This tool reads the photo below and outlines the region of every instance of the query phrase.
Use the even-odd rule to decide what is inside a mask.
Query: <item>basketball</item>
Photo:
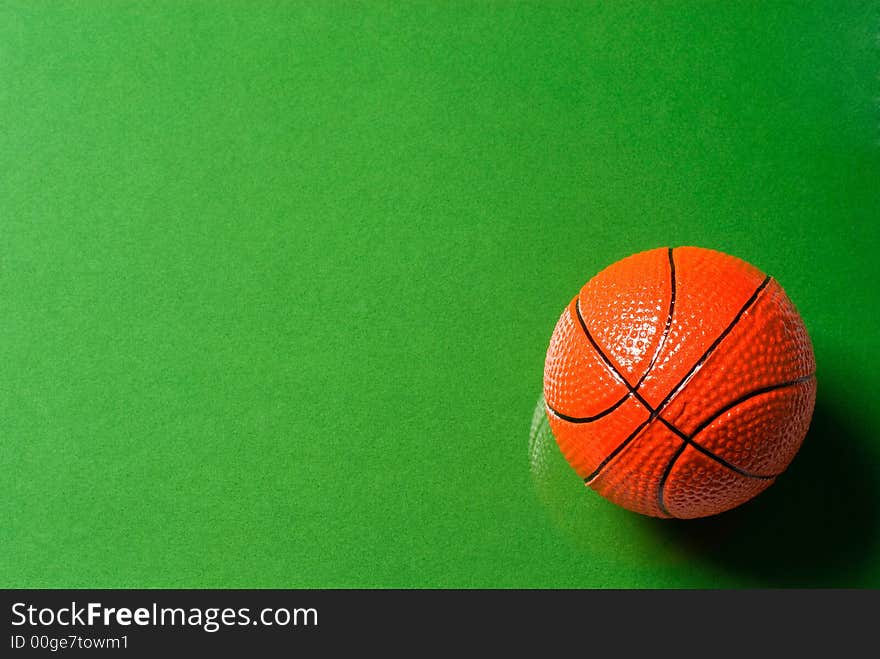
[[[769,487],[788,466],[803,443],[812,416],[816,393],[815,360],[810,339],[800,315],[778,282],[743,260],[717,251],[695,247],[658,248],[629,256],[607,267],[586,283],[564,310],[552,334],[545,362],[543,390],[547,416],[557,444],[567,461],[587,485],[607,499],[634,512],[662,518],[696,518],[720,513],[745,503]]]

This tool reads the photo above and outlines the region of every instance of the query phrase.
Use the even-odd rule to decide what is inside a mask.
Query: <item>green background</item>
[[[880,446],[877,403],[880,182],[879,4],[858,2],[345,3],[344,2],[1,2],[0,24],[0,586],[31,587],[585,587],[880,586]],[[688,243],[729,251],[777,277],[802,312],[816,348],[819,394],[813,428],[790,470],[764,495],[731,514],[692,523],[651,520],[616,508],[582,486],[532,417],[540,394],[545,349],[558,315],[580,286],[602,267],[640,249]]]

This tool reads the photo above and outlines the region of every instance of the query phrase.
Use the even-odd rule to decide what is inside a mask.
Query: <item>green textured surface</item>
[[[0,3],[0,585],[107,587],[619,587],[809,585],[880,585],[880,445],[876,393],[880,233],[878,3],[418,3],[80,2]],[[702,523],[662,523],[619,510],[583,488],[539,428],[528,438],[549,336],[566,301],[600,268],[637,250],[684,243],[713,247],[746,259],[778,278],[804,315],[818,359],[819,399],[813,430],[788,473],[764,495],[737,511]]]

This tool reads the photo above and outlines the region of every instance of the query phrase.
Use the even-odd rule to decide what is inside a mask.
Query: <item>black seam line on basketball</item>
[[[671,517],[675,517],[668,509],[665,504],[664,497],[665,486],[667,481],[676,462],[684,451],[688,444],[683,441],[681,445],[676,451],[670,459],[661,477],[658,487],[658,507],[663,513]]]
[[[557,416],[573,423],[587,423],[599,419],[623,404],[630,394],[635,395],[642,404],[650,410],[652,409],[648,404],[636,391],[648,376],[656,362],[660,354],[670,332],[674,313],[676,296],[676,281],[673,248],[668,248],[668,257],[670,269],[670,301],[665,326],[654,353],[645,371],[635,385],[631,387],[623,375],[610,361],[598,345],[587,328],[580,311],[579,300],[576,300],[576,313],[580,324],[587,337],[605,363],[630,391],[610,407],[595,415],[584,417],[574,417],[562,414],[550,408],[553,413]]]
[[[560,412],[548,404],[547,409],[555,416],[565,421],[575,424],[589,423],[597,420],[611,413],[619,407],[631,396],[628,393],[610,407],[595,415],[587,417],[572,417]]]
[[[720,416],[742,403],[756,396],[771,392],[780,389],[793,386],[807,382],[815,377],[815,373],[811,373],[788,381],[759,388],[745,394],[722,407],[700,423],[690,435],[691,439],[707,427]]]
[[[745,477],[766,480],[776,478],[779,474],[767,475],[752,473],[738,467],[704,447],[695,441],[661,416],[658,416],[659,421],[663,423],[667,428],[685,442],[685,445],[689,445],[721,465]]]
[[[762,282],[737,313],[729,324],[713,342],[698,360],[686,374],[672,389],[656,408],[660,412],[669,402],[690,380],[695,375],[723,341],[732,331],[746,313],[757,301],[761,293],[772,280],[772,276],[766,276]]]
[[[664,346],[671,329],[676,301],[676,277],[675,264],[673,254],[673,248],[668,248],[668,257],[670,269],[670,300],[665,327],[653,356],[646,370],[635,386],[636,390],[643,383],[653,368]]]
[[[578,299],[575,304],[577,317],[580,324],[585,335],[597,353],[612,373],[628,390],[630,395],[634,396],[652,415],[655,411],[651,406],[627,380],[623,375],[611,361],[595,340],[586,325],[581,313]]]
[[[737,466],[714,453],[693,439],[697,435],[723,414],[740,404],[760,395],[806,382],[813,378],[814,373],[785,382],[760,388],[746,394],[726,405],[699,424],[695,430],[689,435],[683,433],[675,426],[661,416],[658,417],[669,429],[690,445],[711,459],[740,475],[751,478],[766,480],[776,479],[781,474],[759,474],[748,471]]]
[[[619,370],[613,365],[597,343],[587,327],[580,310],[579,294],[575,301],[575,309],[577,319],[586,337],[602,360],[611,372],[614,377],[619,380],[632,392],[633,390],[632,385],[630,385]]]
[[[689,436],[683,433],[675,426],[661,416],[656,417],[673,432],[683,440],[682,445],[672,457],[661,479],[658,491],[658,504],[662,512],[674,518],[672,514],[666,509],[663,498],[663,493],[666,482],[676,461],[685,448],[689,445],[723,466],[745,477],[767,480],[776,479],[780,474],[770,475],[764,475],[754,474],[741,469],[705,448],[693,439],[697,434],[703,430],[722,414],[728,411],[737,405],[756,396],[776,390],[804,383],[815,377],[814,373],[786,382],[760,388],[746,394],[725,406],[712,415],[698,426],[696,430]],[[597,477],[604,466],[609,462],[647,425],[655,418],[651,417],[637,428],[633,434],[609,456],[599,466],[591,475],[584,479],[587,484]]]
[[[605,466],[619,454],[625,447],[631,441],[654,419],[649,417],[633,430],[633,432],[605,458],[591,474],[584,478],[584,482],[588,485],[598,476]]]
[[[668,258],[670,270],[670,299],[665,326],[654,353],[645,371],[633,387],[633,391],[637,390],[645,380],[653,368],[664,346],[671,329],[675,306],[676,296],[676,283],[675,266],[673,254],[673,248],[668,248]]]
[[[659,419],[683,439],[683,443],[671,458],[661,478],[658,488],[658,504],[661,511],[671,515],[665,505],[664,499],[665,485],[677,460],[689,444],[710,458],[741,475],[748,477],[766,480],[776,479],[780,474],[765,476],[750,473],[741,469],[721,458],[693,440],[693,438],[723,414],[740,404],[757,396],[784,388],[795,386],[807,382],[815,377],[814,373],[785,382],[763,387],[750,392],[723,407],[699,424],[695,430],[688,436],[681,435],[677,428],[661,417]]]
[[[764,290],[771,280],[771,276],[767,276],[734,317],[731,322],[703,354],[697,362],[660,403],[655,409],[648,405],[638,393],[631,389],[631,393],[650,411],[650,417],[606,457],[595,471],[584,480],[588,483],[597,477],[603,468],[631,442],[642,428],[654,420],[677,393],[684,387],[720,344],[730,333],[746,312],[757,300],[760,294]],[[581,316],[578,304],[576,304],[577,315],[582,327],[588,338],[607,364],[607,359],[591,337]]]

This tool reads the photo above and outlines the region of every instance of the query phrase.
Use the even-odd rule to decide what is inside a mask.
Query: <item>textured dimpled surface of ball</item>
[[[753,266],[725,253],[694,247],[652,249],[624,258],[593,277],[564,309],[551,338],[544,369],[544,398],[550,427],[566,460],[590,487],[609,500],[635,512],[663,518],[695,518],[716,514],[736,507],[767,489],[792,461],[807,432],[814,408],[816,389],[814,353],[804,323],[779,283]]]

